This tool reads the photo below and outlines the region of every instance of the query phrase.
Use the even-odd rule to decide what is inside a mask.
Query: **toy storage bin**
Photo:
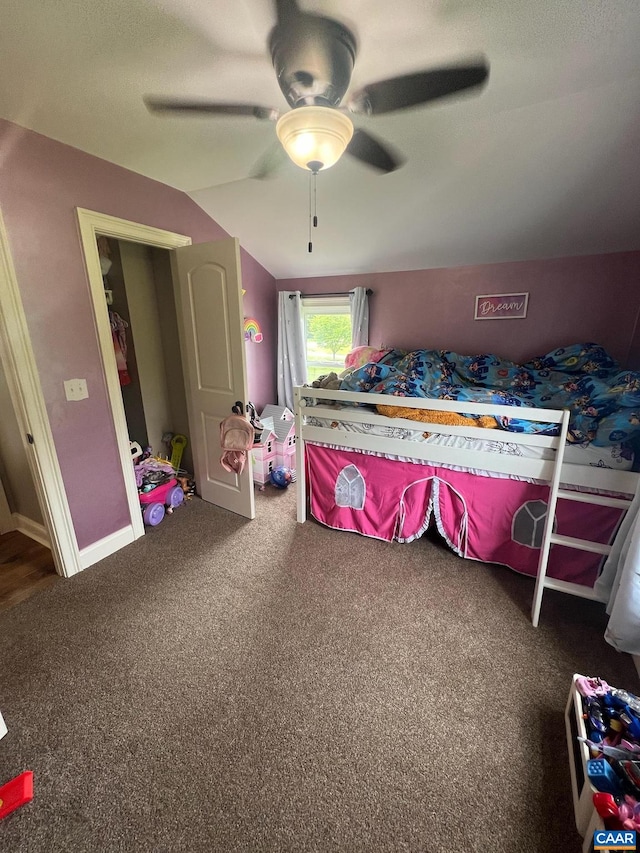
[[[593,809],[592,816],[590,821],[587,827],[583,841],[582,853],[595,853],[594,848],[594,832],[605,828],[602,820],[595,809]],[[615,853],[615,851],[607,847],[604,852],[598,851],[598,853]]]
[[[586,763],[591,756],[587,745],[577,740],[578,736],[587,738],[587,732],[583,712],[582,697],[576,686],[576,680],[582,676],[574,673],[565,712],[565,721],[575,822],[578,832],[584,839],[582,851],[588,853],[593,850],[593,832],[605,828],[593,805],[593,794],[597,791],[591,784],[587,775]]]

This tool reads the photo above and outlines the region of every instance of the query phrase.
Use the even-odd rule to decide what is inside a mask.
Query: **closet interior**
[[[100,236],[97,240],[105,291],[105,303],[111,326],[121,391],[130,440],[154,456],[172,458],[172,437],[187,436],[187,443],[183,448],[180,469],[191,478],[193,469],[191,450],[188,441],[189,432],[186,397],[179,341],[176,309],[169,251],[137,243]]]

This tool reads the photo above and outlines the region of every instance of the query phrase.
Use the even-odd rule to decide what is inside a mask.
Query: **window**
[[[307,381],[311,382],[321,375],[334,371],[339,374],[345,367],[344,358],[350,350],[352,335],[350,302],[349,296],[315,297],[301,298],[305,346],[305,353],[307,368]]]
[[[337,507],[349,507],[360,511],[364,508],[366,496],[366,486],[364,478],[356,466],[352,464],[348,464],[339,474],[336,480],[335,489],[335,502]]]

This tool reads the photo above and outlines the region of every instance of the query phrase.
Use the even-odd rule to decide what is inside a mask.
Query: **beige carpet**
[[[602,676],[614,685],[640,689],[631,658],[617,653],[602,640],[605,618],[600,605],[555,593],[545,594],[540,629],[532,629],[528,613],[534,583],[505,569],[462,560],[428,538],[408,545],[388,544],[295,521],[294,493],[270,488],[257,495],[258,519],[251,523],[195,499],[131,546],[71,580],[53,586],[0,615],[0,705],[10,732],[0,743],[2,782],[28,768],[34,771],[35,800],[0,824],[0,849],[8,851],[128,851],[162,853],[178,851],[327,851],[453,853],[578,853],[581,843],[574,829],[563,712],[573,672]]]

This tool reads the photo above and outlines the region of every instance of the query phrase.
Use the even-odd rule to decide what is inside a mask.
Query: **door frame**
[[[104,286],[97,245],[99,235],[165,249],[172,249],[193,244],[191,237],[82,208],[76,208],[80,237],[90,289],[92,311],[97,334],[101,361],[106,383],[108,399],[115,429],[120,460],[134,539],[141,537],[145,532],[131,457],[128,429],[116,362],[111,329],[105,305]]]
[[[3,217],[0,210],[0,357],[42,513],[56,571],[60,576],[69,577],[81,570],[80,554],[42,390],[19,288]]]
[[[0,536],[8,532],[15,530],[16,526],[12,513],[10,509],[2,481],[0,479]]]

